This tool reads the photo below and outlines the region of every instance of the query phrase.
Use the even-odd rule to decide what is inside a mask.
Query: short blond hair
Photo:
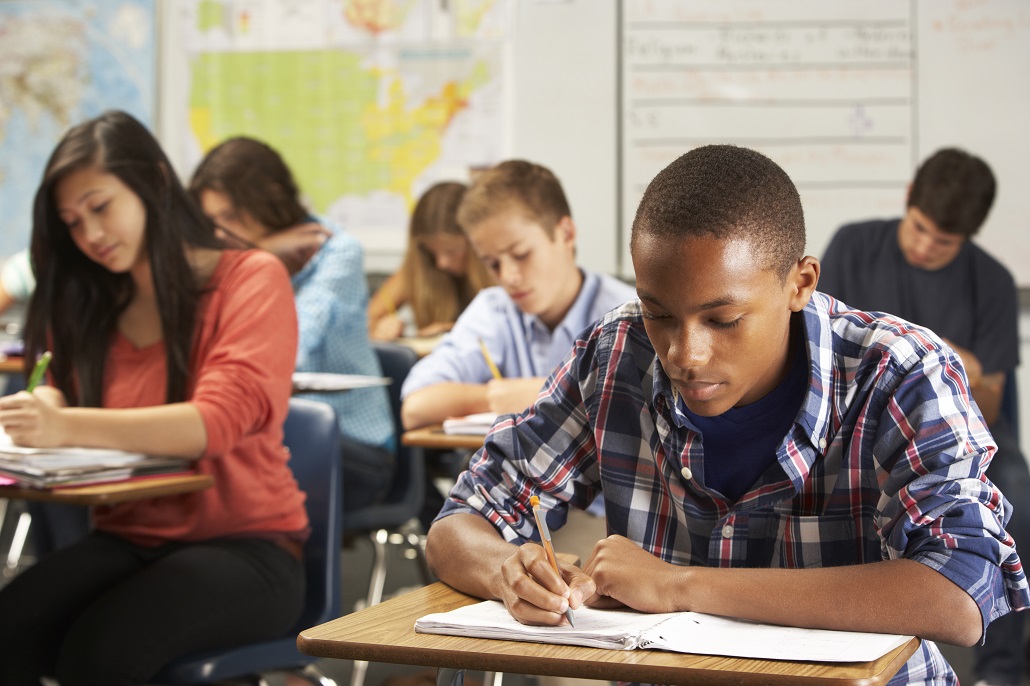
[[[510,160],[501,163],[477,176],[458,207],[457,222],[466,231],[486,220],[505,212],[516,211],[539,223],[547,233],[549,237],[553,237],[556,226],[565,217],[571,217],[571,211],[560,182],[553,172],[544,166],[523,160]]]

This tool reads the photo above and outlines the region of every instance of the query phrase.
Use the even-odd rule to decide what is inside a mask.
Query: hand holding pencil
[[[539,497],[535,495],[531,497],[530,502],[541,538],[541,544],[545,551],[548,561],[560,578],[562,574],[554,552],[551,540],[551,536],[544,516],[540,509]],[[573,612],[571,606],[565,612],[565,616],[571,626],[575,627]]]

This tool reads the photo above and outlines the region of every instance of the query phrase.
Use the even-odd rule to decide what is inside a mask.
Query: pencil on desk
[[[537,525],[540,532],[542,545],[549,562],[554,570],[561,576],[561,572],[552,546],[551,536],[544,517],[540,510],[540,504],[539,497],[534,495],[530,497],[530,502]],[[571,606],[565,611],[565,617],[569,622],[570,626],[574,626],[573,612]]]
[[[503,378],[498,368],[494,362],[483,339],[481,337],[478,339],[482,354],[492,374],[494,379],[501,379]]]

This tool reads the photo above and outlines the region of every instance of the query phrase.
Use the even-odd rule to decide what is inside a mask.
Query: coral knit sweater
[[[308,529],[304,498],[287,465],[288,453],[282,444],[282,426],[287,413],[297,342],[297,325],[293,294],[287,272],[278,259],[262,251],[224,251],[199,303],[194,351],[190,362],[189,400],[201,413],[208,437],[204,455],[194,463],[197,472],[213,475],[214,486],[201,492],[142,500],[95,509],[93,518],[98,529],[144,545],[155,545],[169,540],[194,541],[229,536],[293,537]],[[116,332],[106,362],[103,403],[107,409],[152,406],[165,403],[166,365],[163,341],[139,350]]]

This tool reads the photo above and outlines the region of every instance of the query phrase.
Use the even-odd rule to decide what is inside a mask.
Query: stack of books
[[[72,486],[123,480],[138,477],[189,471],[191,461],[181,458],[156,457],[143,454],[105,449],[79,448],[30,448],[14,445],[6,434],[0,431],[0,476],[9,478],[19,485],[41,488]]]

